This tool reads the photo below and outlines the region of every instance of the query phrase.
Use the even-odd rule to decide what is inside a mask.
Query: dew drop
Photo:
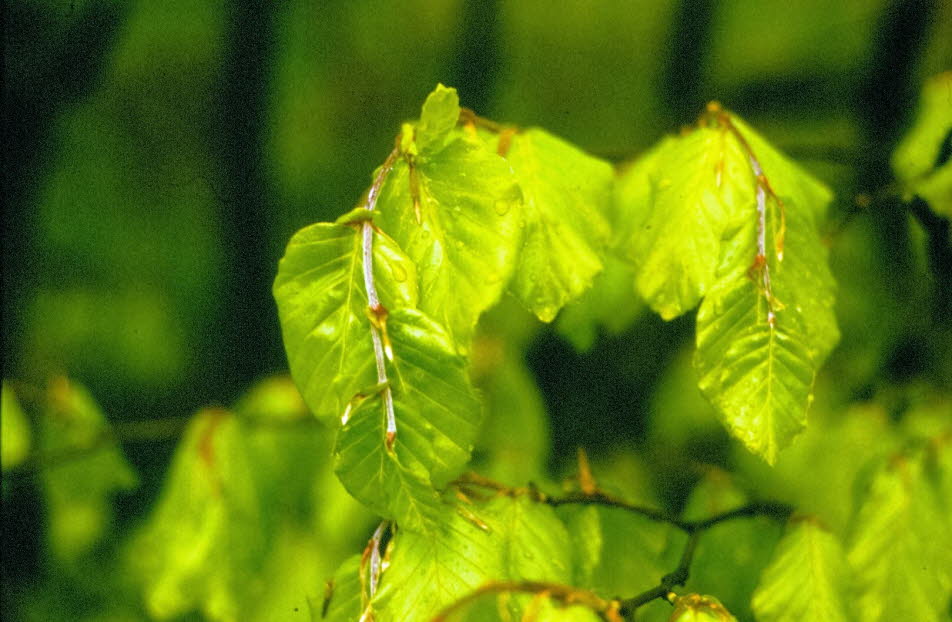
[[[407,271],[398,263],[393,265],[392,274],[395,281],[399,283],[405,283],[408,277]]]
[[[499,199],[494,204],[494,210],[497,214],[501,216],[505,215],[509,212],[512,207],[513,201],[504,199]]]

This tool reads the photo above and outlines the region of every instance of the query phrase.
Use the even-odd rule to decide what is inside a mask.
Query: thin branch
[[[542,494],[540,501],[554,507],[573,504],[584,505],[595,505],[620,509],[637,514],[658,522],[668,523],[684,531],[690,531],[690,523],[685,522],[661,510],[630,503],[601,491],[596,491],[590,494],[582,492],[571,493],[560,497],[550,497]]]
[[[373,241],[374,229],[371,220],[362,222],[363,247],[362,248],[364,281],[371,321],[371,333],[374,349],[378,382],[383,386],[382,393],[386,416],[386,446],[388,451],[392,450],[396,438],[397,430],[392,392],[388,379],[385,363],[385,356],[392,359],[392,354],[386,334],[386,323],[387,311],[380,302],[375,285],[373,270]],[[382,165],[368,193],[365,205],[366,209],[372,212],[375,208],[379,194],[386,179],[400,155],[399,147],[395,147]],[[399,145],[399,135],[396,141]]]
[[[627,618],[631,618],[636,609],[654,600],[661,598],[669,600],[673,587],[685,585],[690,575],[690,568],[701,531],[694,531],[688,537],[677,567],[670,573],[663,577],[658,585],[635,596],[620,602],[620,613]]]

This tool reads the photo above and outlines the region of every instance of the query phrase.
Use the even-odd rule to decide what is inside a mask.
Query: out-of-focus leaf
[[[544,478],[550,451],[550,432],[548,418],[541,393],[520,355],[499,337],[490,333],[476,337],[473,348],[472,378],[483,399],[486,415],[474,453],[472,469],[492,479],[517,487],[531,481],[538,482]]]
[[[400,157],[387,178],[379,198],[377,224],[395,239],[417,266],[420,287],[419,306],[451,333],[460,351],[468,350],[474,327],[481,313],[498,301],[516,265],[518,249],[523,233],[521,210],[522,196],[511,169],[504,159],[486,149],[477,138],[461,133],[450,133],[450,117],[454,126],[459,115],[457,91],[441,86],[428,97],[419,125],[404,127]]]
[[[772,552],[782,533],[782,526],[767,517],[754,517],[723,522],[707,530],[700,536],[686,589],[700,593],[715,594],[738,619],[751,619],[750,601],[762,572],[770,561]],[[737,488],[726,473],[712,470],[692,492],[684,513],[685,520],[699,520],[739,507],[746,502],[745,496]]]
[[[910,454],[897,456],[883,464],[873,479],[863,504],[853,522],[853,532],[848,551],[848,559],[856,574],[859,595],[853,607],[857,618],[874,622],[892,620],[946,620],[950,591],[952,587],[952,566],[948,563],[952,556],[952,517],[948,510],[948,502],[930,474],[931,467],[928,453],[920,450]],[[949,454],[951,445],[947,440],[937,446],[939,454]]]
[[[837,538],[811,519],[795,521],[778,544],[770,565],[765,569],[753,598],[752,607],[758,622],[849,622],[852,618],[850,608],[852,604],[851,583],[851,571],[843,549]]]
[[[308,405],[318,418],[333,427],[357,394],[374,386],[377,380],[367,296],[363,273],[362,235],[358,227],[319,223],[299,231],[290,242],[274,283],[274,295],[278,304],[283,336],[292,374]],[[389,237],[376,233],[373,244],[373,267],[375,283],[382,304],[389,310],[415,306],[417,302],[416,271],[413,264]]]
[[[929,79],[924,87],[915,122],[893,154],[892,165],[894,171],[909,193],[918,195],[926,201],[934,211],[948,218],[952,218],[952,105],[949,94],[952,89],[952,70]]]
[[[509,287],[516,297],[543,321],[550,322],[565,304],[577,298],[591,286],[593,278],[602,270],[604,251],[611,231],[606,217],[612,198],[613,170],[607,163],[585,153],[566,142],[538,128],[532,128],[512,134],[487,138],[489,148],[496,152],[496,142],[508,141],[507,149],[498,148],[512,167],[524,199],[525,236],[514,275]]]
[[[7,471],[23,462],[29,454],[31,443],[31,432],[29,423],[12,388],[5,379],[2,383],[2,403],[0,407],[2,411],[2,418],[0,418],[0,464],[3,471]]]
[[[634,594],[657,585],[662,576],[676,566],[686,535],[671,526],[625,510],[598,506],[567,505],[558,507],[558,513],[567,526],[575,553],[576,569],[574,584],[594,591],[607,598]],[[632,503],[650,507],[660,507],[651,487],[649,470],[637,455],[627,451],[594,461],[592,472],[599,489]]]
[[[780,456],[772,468],[743,450],[735,451],[735,469],[762,498],[771,498],[792,504],[799,511],[816,517],[841,539],[845,536],[848,523],[857,510],[856,489],[871,467],[899,447],[903,437],[889,424],[887,412],[879,404],[856,404],[843,413],[826,405],[819,408],[812,424],[799,440]]]
[[[386,518],[396,519],[404,529],[431,530],[439,512],[437,491],[458,475],[468,459],[481,422],[482,412],[467,376],[465,359],[458,354],[454,343],[444,329],[419,311],[404,309],[391,313],[387,322],[394,358],[388,365],[397,429],[396,439],[392,450],[388,448],[385,402],[381,394],[371,396],[355,407],[337,436],[335,470],[346,488],[358,499]]]
[[[645,310],[644,303],[634,290],[634,272],[630,264],[609,253],[604,259],[605,268],[601,273],[594,277],[592,287],[575,300],[567,304],[559,314],[555,326],[558,333],[567,340],[579,351],[589,350],[594,343],[599,333],[603,331],[611,336],[617,336],[630,326]]]
[[[86,389],[73,381],[60,377],[51,382],[48,391],[48,405],[40,424],[40,449],[48,464],[42,464],[43,490],[47,505],[48,543],[56,557],[65,561],[74,561],[91,550],[111,529],[113,517],[112,497],[121,491],[134,489],[138,483],[137,477],[117,446],[112,432],[104,415]]]
[[[134,569],[141,582],[146,606],[151,616],[158,619],[173,618],[198,608],[210,619],[225,622],[241,620],[242,602],[260,595],[264,586],[253,580],[266,553],[267,535],[261,524],[261,509],[253,475],[256,465],[251,463],[241,424],[235,415],[223,410],[205,410],[193,418],[175,455],[159,501],[140,533],[135,537],[128,552]]]

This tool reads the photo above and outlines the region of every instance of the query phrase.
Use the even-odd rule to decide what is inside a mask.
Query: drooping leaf
[[[417,127],[405,126],[401,142],[401,156],[390,171],[377,203],[377,224],[395,239],[417,266],[420,288],[419,307],[449,331],[461,351],[466,351],[479,315],[498,300],[515,267],[519,245],[522,239],[521,214],[522,196],[511,169],[504,159],[486,149],[477,138],[458,132],[450,133],[459,115],[458,98],[455,91],[441,86],[431,94],[424,106],[424,115]]]
[[[764,571],[753,597],[752,608],[759,622],[849,622],[852,617],[849,612],[852,604],[851,571],[842,547],[834,536],[814,521],[808,519],[794,522],[775,550],[771,563]]]
[[[722,244],[716,279],[698,311],[696,364],[700,388],[716,407],[729,430],[750,449],[772,464],[778,453],[805,427],[815,374],[839,337],[833,310],[834,284],[818,234],[818,219],[829,200],[829,191],[787,160],[735,117],[729,120],[759,162],[767,181],[759,183],[749,164],[746,171],[739,169],[732,174],[742,175],[746,196],[746,217]],[[749,197],[760,194],[762,215]]]
[[[924,620],[937,621],[947,619],[949,595],[952,590],[952,519],[940,491],[927,476],[929,465],[926,452],[918,451],[910,455],[900,455],[884,464],[873,479],[862,506],[854,519],[854,530],[848,550],[848,559],[855,572],[859,594],[854,606],[858,619],[874,622],[892,620]],[[943,451],[949,453],[947,442]]]
[[[227,622],[241,620],[241,599],[257,597],[264,586],[254,580],[256,571],[265,556],[267,538],[261,522],[259,501],[243,431],[235,415],[223,410],[208,410],[198,413],[192,420],[174,457],[164,489],[152,514],[130,545],[129,559],[142,586],[145,604],[151,616],[158,619],[172,618],[198,608],[210,619]]]
[[[373,605],[375,619],[381,622],[395,620],[408,621],[429,620],[445,607],[488,582],[531,580],[570,584],[572,571],[571,552],[566,531],[552,509],[527,498],[500,497],[482,505],[462,505],[458,511],[445,508],[437,531],[428,535],[399,530],[393,540],[389,567],[383,574]],[[510,601],[513,619],[519,619],[519,610],[525,605],[525,598],[513,597]]]
[[[524,200],[525,237],[510,289],[520,301],[543,321],[550,322],[565,304],[577,298],[591,286],[593,278],[602,270],[604,252],[611,232],[606,216],[612,201],[613,170],[609,164],[585,153],[566,142],[538,128],[532,128],[516,133],[487,139],[490,149],[497,151],[496,143],[508,142],[503,154],[514,171]]]
[[[105,416],[85,388],[73,381],[60,377],[49,383],[47,408],[39,426],[39,444],[42,452],[52,460],[66,456],[70,458],[42,466],[43,490],[47,506],[48,538],[49,547],[57,558],[66,561],[74,561],[91,550],[110,530],[113,517],[112,498],[119,492],[135,488],[138,484],[138,478],[120,451]]]
[[[337,421],[356,394],[375,385],[377,380],[366,289],[363,276],[362,237],[359,227],[319,223],[301,230],[292,239],[280,264],[274,288],[291,372],[308,406],[321,419],[336,428]],[[389,310],[415,306],[417,301],[416,271],[414,265],[387,235],[375,233],[373,244],[373,268],[376,288],[383,306]]]
[[[693,308],[715,283],[725,238],[745,221],[755,219],[753,186],[749,165],[741,146],[721,129],[702,127],[682,137],[665,139],[631,166],[619,180],[618,193],[619,211],[630,236],[622,245],[636,265],[636,286],[642,297],[665,319],[671,319]]]
[[[918,195],[926,201],[934,211],[952,219],[952,106],[949,101],[949,91],[952,87],[952,70],[938,75],[929,80],[924,87],[915,122],[893,154],[892,163],[893,170],[908,192]]]
[[[406,529],[430,529],[439,508],[437,491],[458,475],[468,458],[482,418],[481,407],[470,385],[465,366],[467,361],[457,353],[455,344],[443,328],[418,310],[403,309],[390,314],[387,325],[395,359],[388,366],[398,435],[391,452],[387,447],[385,400],[382,392],[365,400],[355,408],[339,433],[335,449],[337,474],[350,493],[386,518],[396,519]]]
[[[31,433],[29,423],[11,386],[4,380],[2,384],[2,403],[0,407],[2,411],[2,418],[0,418],[0,468],[5,471],[17,466],[25,460],[30,451],[31,439]]]

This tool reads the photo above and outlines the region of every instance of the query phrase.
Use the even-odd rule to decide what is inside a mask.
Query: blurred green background
[[[333,218],[353,206],[388,151],[401,121],[417,116],[422,100],[438,81],[458,88],[463,105],[496,120],[544,127],[594,154],[620,163],[693,119],[709,99],[719,99],[832,186],[838,194],[827,234],[840,290],[839,309],[844,340],[826,369],[845,403],[881,394],[883,382],[949,382],[948,347],[934,335],[949,335],[948,282],[929,263],[927,232],[909,220],[898,201],[875,200],[891,179],[888,156],[913,113],[923,79],[949,67],[952,56],[952,3],[947,1],[859,0],[768,3],[744,0],[570,2],[449,0],[273,2],[11,0],[4,5],[3,376],[42,386],[55,374],[83,382],[114,423],[182,418],[203,405],[233,404],[256,380],[287,369],[270,285],[285,244],[299,227]],[[554,467],[570,459],[579,444],[597,454],[622,443],[651,449],[650,415],[659,400],[678,400],[677,373],[685,378],[694,320],[685,318],[669,323],[645,314],[620,336],[600,335],[584,354],[546,327],[532,342],[527,356],[551,415]],[[3,523],[4,599],[39,582],[47,575],[41,541],[43,507],[29,478],[5,491]],[[177,438],[160,435],[123,444],[142,485],[118,498],[117,531],[139,519],[154,501]],[[699,460],[724,462],[725,440],[716,434],[691,449]],[[678,455],[652,450],[664,465]],[[677,469],[659,469],[677,480]]]

